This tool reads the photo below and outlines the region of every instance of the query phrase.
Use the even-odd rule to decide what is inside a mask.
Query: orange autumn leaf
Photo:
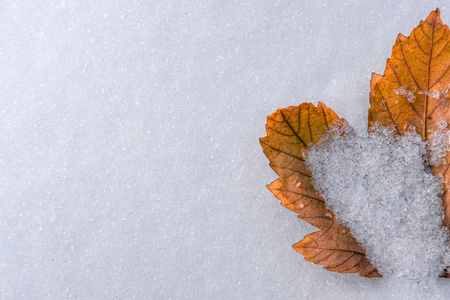
[[[311,173],[305,163],[305,154],[309,144],[318,142],[322,134],[329,128],[329,124],[341,120],[334,112],[321,103],[316,107],[311,104],[305,103],[297,107],[292,106],[284,109],[279,109],[269,116],[266,127],[267,137],[261,138],[260,142],[266,155],[270,161],[270,166],[280,178],[268,186],[269,190],[281,201],[283,206],[299,214],[300,218],[307,221],[312,225],[321,229],[329,227],[335,215],[325,207],[325,202],[318,192],[314,189],[311,178]]]
[[[391,58],[387,60],[385,72],[383,76],[373,73],[371,83],[369,118],[369,128],[377,122],[383,126],[393,126],[395,131],[401,135],[411,130],[415,130],[424,140],[430,142],[431,155],[435,154],[433,148],[435,143],[434,134],[440,130],[447,130],[450,122],[449,102],[450,72],[450,32],[448,26],[443,24],[440,17],[440,10],[436,9],[412,31],[409,37],[399,34],[393,49]],[[443,201],[445,213],[444,225],[450,228],[450,196],[448,192],[450,177],[448,170],[450,165],[450,153],[446,151],[441,159],[443,163],[430,166],[435,175],[444,178],[444,188]]]
[[[334,221],[328,229],[315,232],[305,237],[304,239],[293,246],[295,250],[304,255],[305,259],[314,263],[323,265],[326,270],[342,273],[358,273],[362,276],[370,278],[381,277],[377,270],[372,265],[366,257],[366,253],[352,235],[348,228]]]
[[[270,161],[270,165],[280,178],[268,186],[269,190],[280,200],[283,206],[297,213],[298,217],[308,222],[321,230],[308,236],[302,241],[294,245],[295,249],[304,255],[306,259],[317,264],[322,264],[326,269],[343,273],[360,273],[361,276],[374,277],[380,276],[370,263],[365,256],[365,252],[353,237],[348,228],[336,222],[333,212],[326,208],[325,202],[313,185],[310,171],[305,162],[308,147],[318,143],[325,132],[329,129],[331,124],[337,122],[346,123],[345,119],[339,118],[337,114],[320,102],[317,107],[309,103],[304,103],[296,107],[292,106],[284,109],[279,109],[269,116],[266,127],[267,136],[260,139],[264,152]]]

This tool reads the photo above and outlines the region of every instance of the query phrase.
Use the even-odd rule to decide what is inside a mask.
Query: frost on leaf
[[[400,95],[405,96],[408,102],[412,103],[415,101],[415,97],[414,93],[415,89],[415,86],[411,86],[407,87],[402,86],[397,89],[394,90],[395,93]]]

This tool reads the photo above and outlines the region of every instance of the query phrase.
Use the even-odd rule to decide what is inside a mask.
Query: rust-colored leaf
[[[293,246],[296,250],[305,256],[305,259],[314,263],[323,265],[326,270],[344,273],[360,273],[361,276],[372,278],[381,276],[368,260],[364,251],[351,234],[348,228],[334,221],[328,229],[315,232],[307,236],[300,242]]]
[[[279,109],[269,116],[266,127],[268,136],[260,139],[264,152],[270,161],[270,165],[280,178],[268,186],[269,190],[281,201],[283,206],[297,213],[299,217],[322,230],[308,236],[302,241],[294,245],[295,249],[304,255],[306,259],[315,263],[324,265],[325,269],[345,273],[358,273],[362,276],[372,277],[380,276],[367,259],[364,251],[351,234],[349,229],[336,222],[333,212],[327,209],[324,200],[314,188],[310,171],[304,162],[308,147],[317,143],[334,122],[345,123],[344,119],[339,118],[337,114],[320,102],[317,107],[309,103],[304,103],[296,107],[292,106],[284,109]]]
[[[412,31],[408,38],[400,34],[393,48],[391,58],[387,60],[384,76],[373,73],[371,83],[369,118],[369,128],[377,122],[384,126],[393,126],[399,134],[403,134],[412,129],[422,136],[423,140],[435,143],[430,137],[440,124],[448,128],[450,121],[449,103],[450,65],[450,34],[448,26],[442,23],[439,9],[436,9]],[[450,162],[450,153],[446,152],[445,163],[438,166],[431,166],[435,175],[444,177],[444,187],[443,202],[445,210],[444,226],[450,227],[450,196],[448,192],[450,177],[448,170]]]

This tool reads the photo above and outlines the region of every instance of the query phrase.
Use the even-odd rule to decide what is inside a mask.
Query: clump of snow
[[[440,118],[437,122],[437,130],[430,130],[429,140],[429,144],[428,148],[430,151],[428,156],[430,165],[438,166],[446,163],[445,157],[447,153],[450,149],[450,131],[447,123],[444,119]]]
[[[441,92],[437,90],[435,90],[431,92],[430,92],[426,90],[423,90],[418,92],[420,94],[424,94],[429,96],[430,98],[439,99],[441,95]]]
[[[412,132],[404,136],[394,136],[388,128],[376,127],[371,132],[359,134],[346,128],[340,129],[335,128],[324,138],[323,143],[309,150],[307,162],[313,174],[315,186],[326,200],[328,207],[334,211],[339,221],[349,227],[355,237],[367,252],[367,256],[384,277],[396,280],[401,279],[421,282],[437,278],[445,270],[447,231],[442,226],[443,210],[440,196],[441,190],[441,182],[433,176],[424,159],[427,152],[426,145],[418,135]]]
[[[408,101],[408,102],[413,103],[415,100],[415,96],[413,92],[415,91],[415,86],[410,86],[406,87],[402,86],[394,90],[395,94],[399,94],[406,97]]]
[[[419,91],[418,94],[424,94],[429,96],[430,98],[439,99],[441,100],[447,97],[450,89],[450,85],[449,85],[442,90],[443,91],[435,90],[431,91],[423,90]]]

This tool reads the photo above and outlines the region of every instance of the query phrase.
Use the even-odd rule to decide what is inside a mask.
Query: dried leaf
[[[284,109],[279,109],[269,116],[266,128],[268,136],[260,139],[264,152],[270,161],[270,165],[280,178],[268,186],[269,190],[281,201],[283,206],[299,214],[300,218],[321,229],[329,227],[335,215],[325,207],[325,202],[318,192],[314,189],[311,178],[311,173],[305,163],[305,156],[308,145],[318,142],[322,134],[329,128],[329,124],[341,120],[334,112],[320,102],[317,108],[312,104],[305,103],[297,107],[292,106]]]
[[[268,186],[269,190],[281,201],[283,206],[297,213],[299,217],[322,230],[308,236],[302,241],[294,245],[295,249],[304,255],[306,259],[315,263],[324,265],[326,269],[344,273],[360,273],[360,275],[369,277],[380,276],[365,257],[365,252],[352,236],[349,229],[336,222],[333,212],[326,208],[324,200],[314,188],[310,171],[306,165],[305,160],[308,147],[317,143],[333,122],[347,123],[344,119],[339,118],[338,115],[321,103],[316,107],[309,103],[304,103],[299,106],[279,109],[269,116],[266,127],[268,136],[260,139],[264,152],[270,161],[270,165],[280,178]]]
[[[369,128],[377,122],[383,126],[393,126],[400,135],[414,129],[425,141],[429,141],[432,150],[436,140],[432,138],[433,134],[440,130],[448,130],[448,124],[450,120],[450,113],[448,112],[449,100],[448,96],[450,80],[450,33],[447,25],[443,25],[440,16],[440,10],[436,9],[412,31],[409,37],[399,34],[393,49],[391,58],[387,60],[384,76],[373,73],[371,83],[369,118]],[[448,192],[450,177],[450,172],[447,172],[450,164],[450,152],[443,153],[443,163],[438,166],[430,166],[436,176],[443,176],[445,181],[444,188],[443,202],[445,210],[444,226],[450,227],[450,196]]]
[[[307,236],[300,242],[293,246],[297,251],[305,256],[305,259],[314,263],[323,265],[326,270],[342,273],[360,273],[361,276],[372,278],[381,276],[368,260],[364,251],[351,234],[348,228],[334,221],[328,229],[313,233]]]

